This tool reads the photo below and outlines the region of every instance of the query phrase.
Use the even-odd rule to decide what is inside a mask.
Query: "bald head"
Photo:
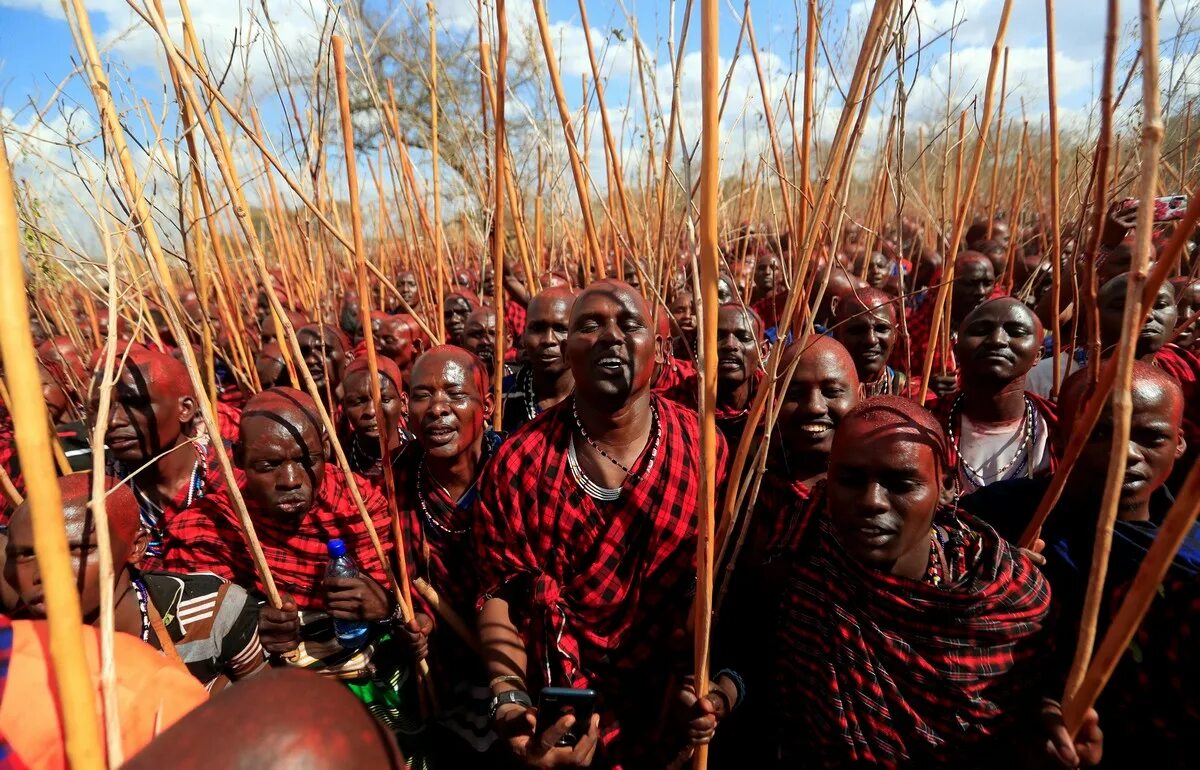
[[[618,407],[634,397],[648,393],[654,376],[654,364],[661,340],[654,327],[654,316],[646,299],[627,283],[614,280],[601,280],[590,284],[579,296],[572,309],[567,337],[563,345],[563,351],[574,377],[577,394],[587,401]]]
[[[119,372],[105,435],[105,443],[116,459],[136,467],[157,457],[187,437],[197,412],[197,404],[186,367],[172,356],[131,343],[125,351],[125,364]],[[92,387],[90,414],[94,415],[98,409],[99,387]],[[117,361],[122,360],[122,352],[118,350]],[[96,362],[97,377],[100,364]]]
[[[446,344],[433,347],[418,357],[413,365],[411,378],[414,385],[428,378],[431,372],[441,370],[448,362],[462,368],[466,375],[466,381],[472,384],[477,390],[477,395],[481,397],[489,391],[489,379],[487,369],[483,361],[473,353],[461,347]]]
[[[616,298],[636,309],[644,319],[650,319],[652,315],[652,310],[649,302],[639,290],[629,283],[615,279],[603,279],[590,283],[583,291],[578,294],[572,316],[572,322],[580,306],[586,301],[592,301],[596,295],[605,295]]]
[[[968,389],[985,384],[1023,386],[1025,375],[1041,357],[1043,334],[1042,325],[1034,312],[1023,303],[1011,297],[1003,297],[985,301],[969,313],[960,325],[954,350],[961,367],[964,388]]]
[[[843,297],[837,306],[834,316],[835,323],[841,323],[853,317],[867,312],[879,310],[894,323],[896,319],[895,297],[879,289],[868,287],[854,291]]]
[[[384,770],[402,770],[406,765],[391,735],[346,688],[331,679],[292,668],[270,670],[228,689],[185,716],[126,763],[128,770],[154,770],[167,766],[180,770],[205,770],[212,767],[253,768],[260,770],[333,770],[346,767],[369,767]]]
[[[822,470],[832,444],[833,435],[843,416],[859,399],[859,382],[854,361],[844,346],[832,338],[821,335],[808,337],[803,345],[796,343],[784,350],[780,371],[787,371],[794,366],[794,373],[783,398],[776,435],[781,449],[790,457],[799,456],[810,460],[814,470]]]
[[[992,262],[986,255],[973,251],[965,251],[956,256],[952,292],[952,304],[951,311],[955,320],[959,321],[988,298],[995,286],[996,277]]]
[[[1167,344],[1178,320],[1178,307],[1175,301],[1174,287],[1168,282],[1163,282],[1149,307],[1142,309],[1148,311],[1148,316],[1139,333],[1136,343],[1136,355],[1140,358],[1153,356]],[[1100,317],[1101,339],[1103,346],[1110,349],[1118,344],[1124,335],[1123,322],[1130,273],[1124,273],[1113,278],[1099,288],[1097,299]]]
[[[1142,408],[1158,412],[1178,430],[1182,423],[1184,408],[1184,399],[1181,385],[1174,377],[1156,366],[1140,361],[1134,361],[1131,384],[1131,392],[1134,396],[1135,412],[1140,402]],[[1085,368],[1075,372],[1064,381],[1059,398],[1059,411],[1065,426],[1073,426],[1084,405],[1090,381],[1090,371]]]
[[[853,449],[884,436],[896,436],[931,448],[940,467],[944,467],[947,461],[948,441],[939,420],[930,412],[909,399],[897,396],[885,395],[865,400],[854,407],[844,417],[834,442],[835,452],[838,447]]]
[[[521,337],[521,345],[531,368],[535,371],[546,375],[556,377],[564,373],[567,368],[560,346],[567,334],[571,312],[577,295],[564,286],[554,286],[544,290],[533,297],[527,307],[526,324]]]

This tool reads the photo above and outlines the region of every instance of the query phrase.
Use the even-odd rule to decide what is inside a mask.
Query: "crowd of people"
[[[1042,229],[996,219],[975,222],[956,255],[908,218],[875,238],[850,228],[799,287],[789,280],[796,256],[786,239],[743,228],[725,243],[716,324],[717,499],[720,503],[740,446],[753,475],[731,524],[719,510],[710,683],[695,682],[693,636],[703,465],[700,450],[698,300],[686,260],[658,290],[644,263],[628,258],[584,286],[577,264],[539,277],[536,291],[514,265],[502,277],[458,270],[438,307],[416,266],[371,291],[385,306],[369,313],[346,275],[325,314],[276,285],[303,359],[297,361],[261,285],[245,298],[254,372],[238,370],[220,314],[189,292],[180,300],[191,325],[182,339],[154,309],[152,335],[123,324],[95,339],[33,318],[43,390],[63,451],[60,487],[84,624],[99,624],[101,576],[91,496],[93,452],[104,452],[123,748],[133,767],[208,765],[451,768],[680,768],[705,744],[712,768],[1170,767],[1191,767],[1189,728],[1200,724],[1200,659],[1191,645],[1200,614],[1200,528],[1193,528],[1112,680],[1074,735],[1065,725],[1061,700],[1079,632],[1114,425],[1105,408],[1035,544],[1021,545],[1087,400],[1094,369],[1118,347],[1132,255],[1127,220],[1109,215],[1097,255],[1077,249],[1062,264],[1068,277],[1094,263],[1099,287],[1094,304],[1068,280],[1054,307]],[[1098,628],[1103,635],[1200,448],[1194,254],[1185,253],[1136,339],[1130,438]],[[11,417],[0,411],[0,461],[14,491],[2,502],[3,578],[0,587],[0,767],[64,767],[64,748],[45,642],[45,600]],[[178,347],[199,344],[203,326],[215,330],[215,422],[207,423]],[[88,446],[100,395],[100,348],[110,332],[121,341],[104,446]],[[341,541],[358,574],[330,574],[331,541]],[[763,388],[775,388],[764,419],[750,419]],[[234,461],[233,486],[217,461],[222,447]],[[1097,312],[1100,338],[1089,347],[1086,320]],[[357,621],[368,632],[350,644],[344,630]],[[369,365],[364,325],[369,324],[377,359]],[[940,311],[945,334],[930,337]]]

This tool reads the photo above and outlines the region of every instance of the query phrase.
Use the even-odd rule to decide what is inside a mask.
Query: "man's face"
[[[740,308],[722,308],[718,311],[717,328],[717,359],[718,388],[725,386],[735,388],[750,379],[761,364],[761,357],[758,346],[761,335],[758,331],[753,317],[746,311]]]
[[[447,299],[445,303],[444,318],[446,331],[449,341],[455,344],[461,344],[466,322],[471,313],[471,304],[464,298],[455,296]]]
[[[1177,305],[1177,325],[1185,323],[1200,309],[1200,281],[1191,281],[1176,286]],[[1193,321],[1175,337],[1175,343],[1184,348],[1194,349],[1198,340],[1196,331],[1197,321]]]
[[[722,273],[718,280],[718,300],[719,304],[729,304],[734,302],[734,288],[732,278],[726,274]]]
[[[495,312],[489,309],[481,309],[473,312],[468,318],[464,327],[462,347],[472,352],[483,361],[490,371],[494,371],[495,357],[496,331],[497,320]]]
[[[419,287],[416,275],[411,271],[403,271],[398,275],[396,285],[402,299],[411,307],[416,304],[419,291]]]
[[[985,257],[981,257],[964,262],[955,272],[952,291],[952,308],[957,317],[962,318],[986,299],[991,293],[995,284],[994,272],[990,263]]]
[[[828,509],[837,539],[850,555],[865,566],[889,572],[901,557],[929,547],[929,533],[941,490],[934,449],[927,443],[917,441],[896,430],[879,435],[871,427],[859,428],[859,423],[853,421],[845,426],[850,432],[839,436],[831,454],[827,479]]]
[[[393,317],[388,317],[380,322],[378,335],[375,340],[377,352],[395,361],[399,364],[405,359],[411,357],[411,342],[406,324],[400,319]]]
[[[266,516],[282,522],[297,522],[312,508],[324,476],[326,457],[322,433],[313,421],[292,408],[269,414],[253,414],[243,417],[241,425],[241,467],[245,475],[245,495],[256,503]]]
[[[87,622],[91,622],[98,616],[100,599],[99,556],[94,519],[84,501],[64,501],[63,512],[65,531],[76,588],[79,593],[82,617]],[[27,504],[17,508],[10,523],[4,574],[5,581],[16,590],[25,612],[32,618],[46,618],[45,596],[37,558],[35,554],[32,517]],[[118,576],[133,556],[140,557],[145,544],[145,536],[131,538],[114,527],[110,527],[112,535],[110,539],[114,569]]]
[[[971,381],[1011,382],[1027,373],[1040,357],[1041,347],[1034,314],[1016,300],[1000,299],[989,302],[972,312],[961,327],[954,349],[965,379]]]
[[[172,397],[169,387],[153,384],[142,368],[130,362],[123,368],[114,388],[108,424],[105,434],[105,444],[117,460],[125,464],[141,464],[147,462],[175,444],[182,432],[182,425],[189,422],[195,414],[196,404],[192,396]],[[98,409],[99,388],[93,388],[92,403],[89,413],[94,415]]]
[[[1123,509],[1135,509],[1146,504],[1152,494],[1166,482],[1177,459],[1181,457],[1186,447],[1181,433],[1182,405],[1177,402],[1178,395],[1155,383],[1135,381],[1131,390],[1132,410],[1126,469],[1121,488],[1119,505]],[[1111,455],[1113,423],[1111,407],[1106,406],[1082,451],[1071,484],[1085,500],[1099,495],[1096,480],[1106,478]]]
[[[687,338],[690,343],[695,341],[697,326],[697,321],[695,313],[695,302],[691,292],[680,292],[673,299],[669,309],[674,320],[681,333]]]
[[[593,398],[626,403],[631,395],[649,390],[661,339],[655,332],[644,300],[627,286],[613,282],[595,285],[581,296],[574,307],[568,335],[562,344],[564,355],[573,373],[577,391]]]
[[[361,442],[377,442],[379,437],[379,423],[371,394],[369,370],[355,370],[346,377],[342,385],[342,405],[347,421]],[[398,428],[402,408],[397,388],[390,378],[380,374],[381,404],[384,416],[384,428],[389,436],[394,435]]]
[[[869,286],[873,288],[880,289],[884,286],[887,280],[889,272],[890,264],[886,256],[881,253],[876,252],[871,255],[870,260],[867,266],[866,281]]]
[[[785,393],[778,420],[776,434],[788,452],[828,454],[832,445],[834,433],[843,416],[859,401],[858,382],[852,362],[831,345],[821,343],[818,337],[818,342],[802,352],[792,380]],[[785,359],[780,366],[788,366],[789,360]]]
[[[336,387],[340,380],[343,363],[341,350],[331,333],[322,335],[313,329],[302,329],[296,334],[305,365],[318,387],[324,387],[327,381],[331,387]]]
[[[537,296],[529,303],[522,343],[530,366],[536,371],[555,377],[567,370],[567,364],[562,355],[562,342],[566,339],[570,317],[571,299],[566,294],[547,297]]]
[[[834,327],[835,336],[847,349],[854,361],[859,380],[863,382],[873,382],[885,367],[896,340],[894,313],[891,305],[874,307],[868,312],[859,307],[847,320]]]
[[[1007,249],[1010,238],[1010,229],[1006,223],[997,221],[992,223],[992,232],[991,239],[997,242],[1002,248]]]
[[[1164,283],[1160,287],[1136,342],[1136,354],[1139,358],[1154,354],[1164,346],[1174,329],[1178,316],[1173,289],[1169,283]],[[1122,339],[1126,288],[1126,280],[1118,279],[1106,285],[1099,298],[1099,308],[1102,340],[1105,346],[1114,346]]]
[[[759,257],[755,265],[754,278],[756,287],[761,294],[768,294],[774,291],[781,276],[780,262],[778,257],[772,253]]]
[[[478,446],[484,431],[484,420],[491,415],[491,397],[466,355],[447,352],[432,352],[419,359],[414,367],[408,396],[410,428],[427,454],[443,459],[453,458]]]

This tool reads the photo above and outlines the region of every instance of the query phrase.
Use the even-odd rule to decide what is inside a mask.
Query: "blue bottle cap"
[[[344,556],[346,552],[345,543],[340,539],[333,539],[328,542],[327,547],[329,555],[333,558],[338,558]]]

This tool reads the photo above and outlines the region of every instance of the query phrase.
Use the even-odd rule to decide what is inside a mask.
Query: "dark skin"
[[[493,373],[495,366],[495,352],[497,325],[497,316],[495,310],[488,308],[482,308],[470,313],[464,328],[462,347],[473,353],[487,366],[489,374]],[[506,333],[506,348],[511,347],[511,337]]]
[[[1139,359],[1150,360],[1169,340],[1178,319],[1178,312],[1173,287],[1165,281],[1160,287],[1137,339],[1136,354]],[[1111,354],[1122,337],[1124,313],[1128,274],[1122,274],[1103,285],[1098,294],[1097,300],[1099,307],[1101,334],[1101,340],[1105,355]]]
[[[378,333],[375,339],[376,348],[378,353],[392,359],[403,370],[410,364],[414,356],[413,343],[408,325],[402,316],[388,316],[379,322]]]
[[[190,480],[196,460],[195,453],[184,446],[189,441],[184,426],[190,426],[196,415],[197,403],[182,365],[168,356],[151,352],[133,354],[121,372],[113,392],[108,425],[105,432],[105,443],[111,455],[127,467],[138,468],[154,458],[159,458],[139,473],[138,486],[157,502],[176,499]],[[99,389],[93,388],[90,416],[98,411]]]
[[[777,255],[768,253],[759,257],[755,265],[754,270],[755,298],[762,298],[768,296],[779,288],[783,278],[780,260]]]
[[[985,255],[968,251],[960,254],[958,258],[951,293],[951,319],[956,326],[974,309],[988,297],[994,288],[996,279],[991,261]]]
[[[396,286],[402,299],[411,307],[415,308],[417,306],[419,297],[419,284],[416,274],[412,271],[408,270],[404,270],[397,275]]]
[[[245,472],[244,495],[258,506],[262,515],[286,522],[298,522],[311,510],[324,475],[328,445],[313,415],[316,407],[307,398],[294,391],[296,400],[307,409],[280,398],[270,398],[270,391],[248,401],[241,425],[242,437],[236,451],[238,466]],[[325,611],[336,619],[378,621],[390,616],[390,601],[385,589],[364,573],[354,578],[325,578]],[[259,631],[264,649],[273,654],[284,654],[298,647],[300,623],[295,600],[285,594],[280,609],[266,605],[260,610]]]
[[[1177,322],[1175,331],[1173,335],[1175,344],[1186,349],[1195,350],[1200,339],[1197,333],[1197,320],[1187,323],[1200,309],[1200,281],[1194,281],[1186,279],[1174,279],[1172,283],[1177,300]]]
[[[870,260],[866,267],[865,280],[868,286],[881,290],[886,283],[889,275],[890,263],[884,254],[876,252],[870,255]],[[856,264],[855,271],[856,275],[862,274],[862,258]]]
[[[929,561],[929,533],[942,493],[942,463],[922,428],[907,427],[899,420],[893,419],[889,425],[870,420],[852,418],[841,423],[830,454],[827,487],[828,510],[838,541],[854,559],[865,566],[893,575],[919,581],[924,575]]]
[[[798,359],[793,377],[786,391],[772,439],[777,460],[790,469],[792,478],[808,483],[820,478],[825,472],[835,432],[845,414],[860,400],[859,385],[854,363],[846,349],[830,337],[815,336],[810,338],[805,348],[795,344],[784,351],[780,371],[784,372]]]
[[[461,499],[475,482],[480,469],[486,420],[493,414],[493,395],[488,386],[488,379],[478,360],[465,351],[451,346],[440,346],[421,356],[414,365],[411,384],[406,398],[410,414],[410,427],[424,451],[424,467],[427,480],[444,488],[455,501]],[[418,612],[408,625],[409,643],[416,651],[418,660],[427,653],[429,635],[433,628],[432,618]]]
[[[1149,521],[1151,496],[1167,481],[1176,461],[1186,452],[1186,443],[1182,435],[1183,397],[1179,386],[1168,375],[1143,362],[1135,362],[1131,390],[1132,412],[1125,474],[1119,495],[1118,518],[1131,521]],[[1096,480],[1106,478],[1111,454],[1113,423],[1111,409],[1106,406],[1086,443],[1065,491],[1071,499],[1098,503],[1102,490]],[[1086,370],[1071,376],[1064,385],[1060,402],[1068,427],[1081,410],[1086,389]]]
[[[761,368],[760,345],[763,339],[762,331],[753,316],[742,307],[722,307],[718,310],[717,329],[717,400],[720,405],[734,409],[744,409],[748,407],[753,396],[756,379],[753,374]]]
[[[446,298],[444,308],[444,319],[447,338],[448,342],[461,345],[463,341],[462,337],[468,317],[472,311],[471,304],[463,297],[455,295]]]
[[[567,336],[571,311],[575,301],[575,294],[564,288],[550,288],[541,292],[530,301],[527,310],[526,326],[522,336],[522,345],[525,351],[532,375],[532,390],[538,406],[544,410],[562,401],[574,389],[574,379],[562,352],[562,343]]]
[[[570,330],[562,348],[576,379],[578,413],[590,433],[610,454],[627,465],[634,463],[649,441],[651,427],[650,388],[656,358],[660,356],[661,338],[656,334],[652,312],[645,299],[626,283],[613,280],[594,281],[578,298],[571,315]],[[508,703],[497,711],[494,728],[519,760],[529,767],[582,767],[592,763],[599,736],[599,715],[594,715],[584,736],[574,747],[557,747],[553,744],[574,725],[575,717],[567,714],[541,734],[537,733],[537,709]],[[511,618],[507,601],[495,597],[486,601],[479,619],[480,633],[490,676],[524,676],[528,663],[526,649]],[[693,688],[686,683],[675,701],[685,713],[687,740],[694,745],[710,741],[727,704],[736,704],[736,687],[724,676],[707,696],[697,700]],[[625,479],[623,473],[593,450],[589,443],[581,441],[576,448],[585,472],[599,483],[615,487]],[[621,476],[615,479],[602,475],[601,460]],[[492,688],[496,694],[516,686],[507,681]]]
[[[319,327],[307,326],[297,331],[297,338],[303,357],[304,364],[318,387],[323,389],[328,385],[331,390],[336,388],[340,381],[346,362],[346,354],[333,331]]]
[[[290,378],[282,352],[276,343],[271,343],[263,348],[261,352],[256,356],[255,365],[259,380],[264,388],[290,385]]]
[[[114,621],[116,630],[139,637],[142,632],[142,615],[129,571],[143,556],[148,542],[148,534],[141,528],[136,502],[126,486],[110,495],[106,507],[109,522],[111,551],[114,568]],[[100,566],[94,517],[88,507],[90,474],[78,473],[59,480],[63,501],[65,531],[84,623],[99,624],[100,602]],[[27,502],[17,508],[10,522],[9,537],[6,548],[5,581],[16,590],[19,597],[18,610],[23,616],[38,619],[46,618],[45,597],[34,542],[32,515]]]
[[[379,422],[371,392],[369,371],[356,370],[347,375],[342,385],[342,405],[345,418],[354,431],[359,447],[375,456],[379,452]],[[384,429],[388,438],[389,452],[400,446],[400,435],[398,429],[403,407],[398,387],[391,379],[381,373],[379,376]]]
[[[883,296],[872,296],[864,292],[858,297],[848,296],[838,307],[833,328],[834,337],[847,349],[853,359],[860,382],[872,383],[885,373],[888,359],[897,339],[896,307]]]
[[[690,291],[681,291],[676,293],[670,305],[669,309],[675,325],[689,350],[695,350],[697,328],[696,307],[694,297]]]
[[[989,422],[1006,422],[1020,418],[1025,408],[1024,392],[1027,373],[1040,358],[1042,333],[1036,316],[1026,305],[1015,299],[1006,297],[988,301],[970,313],[961,325],[955,347],[955,354],[960,366],[963,386],[964,412],[974,420]]]

